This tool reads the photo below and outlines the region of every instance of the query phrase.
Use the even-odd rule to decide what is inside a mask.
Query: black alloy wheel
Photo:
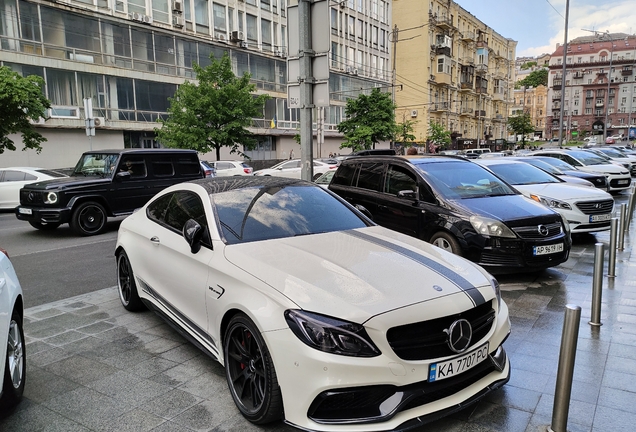
[[[143,303],[139,297],[134,276],[130,262],[126,253],[122,250],[117,256],[117,269],[118,289],[120,300],[124,308],[129,311],[138,311],[144,309]]]
[[[71,221],[71,228],[78,234],[85,236],[97,235],[105,229],[107,217],[106,211],[102,205],[96,202],[83,202],[74,210]]]
[[[245,314],[237,314],[230,320],[224,341],[225,367],[228,384],[235,403],[243,415],[251,422],[255,424],[263,424],[278,420],[282,417],[283,410],[282,397],[271,357],[264,341],[254,323]]]

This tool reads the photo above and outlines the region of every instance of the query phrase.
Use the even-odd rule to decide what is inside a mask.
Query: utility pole
[[[609,38],[611,47],[608,75],[607,96],[607,103],[605,113],[604,125],[603,130],[604,133],[603,138],[603,143],[607,138],[608,134],[607,133],[607,128],[609,109],[610,89],[612,69],[613,54],[614,46],[613,40],[608,30],[606,30],[605,34]],[[615,100],[615,105],[617,105],[617,99],[618,95],[616,95]]]
[[[311,181],[313,177],[313,131],[312,127],[313,95],[313,87],[312,58],[315,52],[312,50],[311,29],[311,3],[306,0],[300,0],[298,3],[298,17],[300,38],[299,55],[300,76],[301,80],[300,85],[300,122],[301,148],[301,179]]]
[[[569,2],[569,0],[566,0],[565,26],[563,50],[561,86],[560,111],[559,128],[558,147],[562,147],[563,131],[563,122],[565,90],[567,59],[568,33]]]
[[[395,25],[392,33],[393,43],[393,56],[392,79],[392,102],[394,107],[396,106],[395,104],[396,94],[395,96],[396,90],[396,50],[398,39],[398,35],[399,31],[397,25]],[[395,147],[394,141],[391,141],[391,148]],[[395,117],[395,111],[394,114]]]

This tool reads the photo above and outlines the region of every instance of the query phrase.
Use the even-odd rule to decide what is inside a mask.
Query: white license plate
[[[621,184],[628,184],[629,182],[629,180],[625,179],[623,180],[618,180],[618,182],[616,183]]]
[[[488,358],[488,350],[489,344],[488,342],[478,348],[468,353],[444,362],[434,363],[429,366],[429,382],[437,381],[452,377],[462,373],[474,367]]]
[[[534,246],[533,249],[533,255],[535,256],[556,253],[564,251],[564,247],[563,243],[558,243],[560,244],[556,244],[541,246]]]
[[[592,215],[589,217],[589,221],[591,222],[595,222],[606,221],[611,219],[611,214],[603,214],[601,215]]]
[[[24,214],[31,215],[32,213],[32,209],[19,207],[18,211],[20,214]]]

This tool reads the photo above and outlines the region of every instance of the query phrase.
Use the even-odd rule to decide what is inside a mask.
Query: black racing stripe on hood
[[[485,299],[476,287],[460,275],[435,261],[417,252],[378,238],[353,230],[344,231],[344,233],[379,245],[409,258],[427,267],[433,271],[447,278],[461,289],[471,300],[476,307],[486,302]]]

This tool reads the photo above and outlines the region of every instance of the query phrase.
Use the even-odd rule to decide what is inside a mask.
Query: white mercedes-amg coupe
[[[327,190],[306,181],[276,177],[219,177],[186,182],[167,188],[121,223],[115,252],[121,302],[128,311],[148,306],[176,325],[186,337],[224,365],[229,389],[240,412],[253,423],[260,424],[281,420],[306,431],[375,431],[416,427],[467,406],[509,381],[510,365],[502,345],[510,331],[508,308],[501,298],[497,281],[479,266],[422,241],[375,225],[364,215],[365,209],[354,207]]]

